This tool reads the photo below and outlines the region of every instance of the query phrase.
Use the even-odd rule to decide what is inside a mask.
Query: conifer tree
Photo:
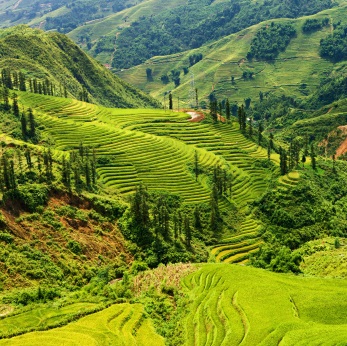
[[[311,161],[312,169],[316,170],[316,156],[313,143],[311,143],[310,153]]]
[[[264,130],[263,126],[261,121],[259,121],[258,128],[258,144],[261,145],[262,139],[262,133]]]
[[[24,155],[26,160],[27,166],[30,172],[32,169],[32,162],[30,150],[27,148],[24,153]]]
[[[306,159],[305,153],[304,155],[303,153],[301,161],[303,165],[303,169],[305,167]]]
[[[2,157],[1,162],[2,160],[2,165],[3,179],[6,190],[10,190],[11,188],[11,187],[10,169],[7,155],[6,152]]]
[[[80,142],[79,147],[79,154],[83,162],[84,158],[84,149],[83,142]]]
[[[201,232],[203,229],[203,227],[200,214],[200,210],[198,206],[197,205],[194,209],[194,227],[196,230]]]
[[[252,115],[249,119],[249,137],[252,137],[253,135],[253,119]]]
[[[19,118],[20,114],[20,112],[18,102],[18,98],[17,94],[13,93],[12,98],[13,101],[12,106],[12,111],[14,116],[18,118]]]
[[[38,84],[37,80],[35,77],[33,80],[33,89],[34,93],[39,93]]]
[[[280,169],[281,175],[286,175],[288,172],[288,164],[287,160],[288,160],[286,151],[285,151],[281,146],[279,150],[280,156]]]
[[[23,139],[26,140],[28,134],[27,129],[27,122],[25,113],[23,112],[21,116],[21,127]]]
[[[89,191],[91,188],[91,184],[90,167],[89,162],[86,162],[85,165],[85,172],[86,186]]]
[[[214,123],[216,123],[218,119],[217,112],[217,102],[216,100],[212,100],[211,102],[210,100],[210,114]]]
[[[229,99],[227,99],[226,102],[226,117],[227,121],[230,121],[231,117],[231,111]]]
[[[273,142],[274,137],[272,133],[271,132],[269,138],[270,138],[269,142],[270,146],[270,149],[272,150],[276,149],[274,147],[274,140]]]
[[[30,138],[34,139],[36,135],[36,125],[34,116],[33,112],[31,108],[29,108],[28,111],[29,129],[29,134]]]
[[[173,218],[174,234],[174,239],[177,240],[178,238],[178,232],[179,228],[178,221],[178,217],[177,212],[175,212]]]
[[[3,107],[3,108],[5,111],[9,111],[11,108],[9,101],[9,90],[5,85],[2,90]]]
[[[214,183],[213,187],[210,200],[210,206],[211,210],[210,219],[210,229],[214,235],[214,236],[218,236],[218,234],[220,230],[220,215],[218,201],[218,190],[216,185]]]
[[[14,167],[14,163],[12,159],[10,162],[10,189],[16,189],[17,185],[15,171]]]
[[[16,88],[14,89],[18,89],[19,85],[19,80],[18,75],[16,71],[15,70],[12,74],[13,80],[13,87],[10,89]]]
[[[150,222],[149,212],[148,197],[148,193],[145,187],[141,183],[135,193],[131,201],[130,210],[133,219],[135,230],[137,234],[137,238],[140,243],[147,243],[150,239],[150,228],[149,230]]]
[[[199,160],[197,151],[195,151],[194,156],[194,170],[196,182],[198,180],[199,172]]]
[[[21,72],[19,72],[19,90],[22,91],[26,91],[26,81],[25,74]]]
[[[169,94],[169,109],[172,110],[173,110],[173,98],[171,92]]]
[[[186,214],[184,221],[184,231],[186,243],[186,246],[190,248],[191,246],[191,241],[192,237],[190,223],[189,217]]]

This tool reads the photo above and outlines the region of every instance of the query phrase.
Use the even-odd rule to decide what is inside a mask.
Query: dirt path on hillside
[[[200,122],[205,119],[205,115],[201,112],[193,111],[189,111],[185,113],[191,116],[191,119],[188,120],[191,122]]]
[[[336,151],[336,157],[339,158],[337,157],[341,156],[347,152],[347,137],[340,145],[338,149]],[[338,129],[339,129],[345,134],[347,134],[347,125],[343,126],[339,126]]]
[[[14,308],[10,306],[0,306],[0,317],[3,317],[13,312],[14,310]]]
[[[14,10],[18,8],[18,7],[22,1],[23,0],[18,0],[16,4],[14,5],[12,9]]]

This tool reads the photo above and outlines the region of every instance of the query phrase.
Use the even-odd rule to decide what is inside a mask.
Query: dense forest
[[[334,31],[332,35],[330,35],[326,38],[321,40],[320,47],[320,55],[324,58],[337,62],[347,59],[347,51],[346,47],[347,39],[347,26],[340,23],[334,24]]]
[[[284,51],[289,44],[292,38],[296,36],[296,31],[294,27],[290,24],[279,24],[272,22],[269,27],[264,27],[256,34],[251,43],[251,47],[249,53],[248,51],[247,57],[250,61],[254,58],[260,60],[274,60],[279,54],[279,53]]]

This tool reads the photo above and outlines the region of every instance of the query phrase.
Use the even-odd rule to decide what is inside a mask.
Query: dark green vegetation
[[[251,43],[251,48],[247,55],[247,59],[251,60],[254,58],[260,60],[273,60],[278,57],[279,53],[284,51],[289,44],[291,39],[296,36],[296,30],[292,25],[288,24],[277,24],[272,22],[270,26],[264,27],[259,31],[257,33]]]
[[[292,18],[316,13],[332,6],[332,1],[288,1],[284,3],[275,0],[250,5],[250,2],[233,1],[232,6],[227,1],[215,4],[209,0],[203,1],[190,1],[187,5],[177,7],[169,11],[164,11],[153,17],[144,17],[137,21],[132,23],[130,28],[124,29],[117,38],[116,43],[117,48],[112,63],[113,67],[120,68],[128,68],[142,63],[153,56],[172,54],[184,50],[197,48],[207,42],[212,41],[268,19],[286,17]],[[289,32],[289,38],[293,34]]]
[[[97,102],[106,106],[121,107],[157,107],[158,105],[153,99],[122,81],[95,61],[89,57],[64,35],[56,33],[45,33],[39,30],[34,30],[24,26],[17,27],[0,31],[0,69],[9,69],[17,72],[21,71],[27,79],[37,79],[42,83],[47,79],[53,86],[53,95],[81,98],[80,94],[85,95],[82,99],[87,99],[91,102]]]
[[[320,53],[322,57],[336,62],[347,59],[346,43],[347,41],[347,25],[342,25],[340,21],[339,23],[335,24],[333,33],[326,38],[320,42]]]
[[[85,0],[74,1],[68,0],[56,0],[52,2],[48,0],[44,0],[39,2],[30,0],[15,1],[10,0],[0,4],[0,18],[1,26],[12,26],[24,23],[29,23],[33,25],[43,25],[46,30],[55,29],[61,32],[68,32],[72,30],[86,22],[101,19],[109,15],[123,10],[134,5],[137,2],[130,0],[114,0],[110,1],[104,0],[95,1]]]

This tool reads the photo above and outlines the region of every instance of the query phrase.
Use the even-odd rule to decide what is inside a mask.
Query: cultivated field
[[[187,345],[262,345],[266,346],[279,345],[346,345],[347,335],[346,298],[347,282],[343,280],[337,280],[297,277],[291,275],[277,274],[253,268],[233,265],[219,264],[203,265],[200,270],[184,279],[184,285],[189,291],[191,298],[191,304],[186,321],[186,331]]]
[[[218,165],[228,170],[232,176],[232,196],[220,198],[219,204],[221,209],[227,211],[233,202],[238,206],[244,219],[239,226],[239,231],[235,234],[227,234],[222,248],[218,247],[214,251],[220,261],[238,262],[246,260],[249,253],[256,251],[260,243],[257,233],[259,227],[249,215],[247,205],[265,192],[271,172],[262,166],[261,160],[267,160],[267,151],[243,136],[239,130],[237,123],[229,124],[214,124],[190,122],[188,114],[157,110],[109,109],[74,100],[52,97],[46,97],[36,94],[23,93],[20,97],[21,102],[36,109],[38,119],[45,127],[45,131],[54,142],[54,147],[60,156],[64,150],[77,149],[80,143],[96,148],[98,156],[107,158],[106,163],[99,166],[98,171],[101,183],[106,187],[125,196],[134,192],[141,181],[151,190],[164,190],[180,195],[186,203],[208,203],[210,198],[211,182],[214,167]],[[203,172],[196,181],[192,168],[196,150],[198,154],[199,166]],[[234,243],[240,243],[236,249]]]
[[[190,68],[190,72],[194,73],[195,85],[199,92],[200,100],[206,100],[213,90],[219,99],[228,98],[233,101],[242,102],[249,97],[254,101],[259,101],[259,92],[281,92],[287,95],[304,98],[307,93],[315,90],[320,83],[320,79],[326,76],[333,68],[333,63],[323,59],[319,55],[319,46],[320,40],[330,34],[332,30],[332,24],[344,19],[347,12],[346,1],[341,1],[339,6],[319,13],[315,15],[294,20],[286,19],[277,19],[273,22],[292,22],[297,30],[297,35],[291,42],[284,53],[283,51],[274,62],[254,61],[249,62],[245,59],[253,37],[260,28],[270,24],[271,20],[254,26],[193,50],[168,56],[153,57],[141,65],[117,72],[120,77],[148,92],[159,100],[163,100],[164,93],[171,90],[175,98],[180,97],[182,103],[188,100],[188,96],[191,85],[191,74],[184,75],[183,67],[189,67],[189,56],[198,53],[203,54],[203,60]],[[302,26],[307,18],[315,18],[320,19],[329,18],[331,25],[317,32],[306,34],[302,33]],[[160,79],[162,75],[169,75],[173,69],[181,70],[181,85],[175,89],[173,81],[165,86]],[[148,82],[146,76],[146,68],[152,68],[153,82]],[[245,71],[254,73],[254,78],[245,80],[241,77]],[[235,83],[231,84],[231,77],[235,77]]]
[[[144,314],[143,306],[139,304],[129,305],[131,304],[119,304],[89,316],[84,317],[79,320],[61,328],[53,329],[48,331],[28,333],[14,338],[8,339],[0,340],[0,345],[84,345],[115,345],[120,346],[141,345],[145,346],[149,345],[148,341],[150,340],[150,345],[157,346],[165,345],[163,338],[156,334],[153,327]]]

